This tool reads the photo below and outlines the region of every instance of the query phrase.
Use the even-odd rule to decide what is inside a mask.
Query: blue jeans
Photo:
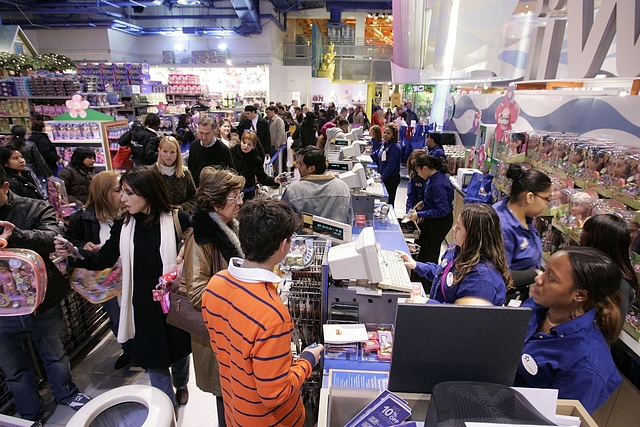
[[[149,375],[151,386],[158,388],[167,394],[170,398],[174,406],[176,405],[175,394],[173,388],[180,389],[186,388],[188,381],[190,364],[188,355],[183,358],[175,362],[171,366],[171,373],[168,368],[158,369],[148,369],[147,371]]]
[[[118,303],[118,298],[113,298],[101,304],[109,318],[110,322],[109,326],[113,334],[117,337],[118,333],[120,311],[120,307]],[[132,340],[129,340],[121,345],[122,349],[125,354],[131,355],[132,353],[133,344]]]
[[[6,375],[6,383],[13,395],[16,407],[22,418],[35,421],[42,419],[44,412],[44,401],[38,392],[38,386],[35,375],[35,369],[28,345],[27,336],[31,338],[43,362],[48,381],[55,399],[57,403],[66,404],[72,401],[79,390],[72,381],[69,360],[62,343],[63,331],[63,314],[59,305],[40,315],[32,315],[0,317],[0,367]]]

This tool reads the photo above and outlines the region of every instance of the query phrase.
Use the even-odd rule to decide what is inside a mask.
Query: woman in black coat
[[[16,146],[10,144],[0,148],[0,160],[6,172],[6,178],[10,185],[10,190],[17,195],[30,198],[44,200],[44,196],[31,173],[27,168],[27,164],[21,152]]]
[[[87,200],[89,192],[89,187],[93,178],[94,174],[95,153],[93,149],[88,147],[77,147],[73,153],[69,165],[59,172],[59,178],[64,181],[69,202],[79,205],[84,205]]]
[[[279,177],[275,178],[265,174],[262,160],[259,156],[256,147],[259,143],[259,139],[255,133],[248,131],[242,134],[241,142],[231,147],[230,151],[236,171],[245,178],[245,183],[243,191],[245,201],[255,197],[256,185],[256,179],[261,185],[272,186],[277,186],[280,182]]]
[[[52,174],[57,175],[60,158],[53,143],[52,143],[47,134],[43,132],[45,127],[44,122],[40,119],[32,120],[31,129],[32,131],[28,141],[32,141],[41,154]]]
[[[159,277],[177,268],[177,248],[179,239],[174,222],[178,220],[183,230],[189,227],[189,215],[181,210],[173,214],[164,182],[155,168],[136,167],[121,176],[121,200],[126,211],[122,218],[114,222],[109,238],[97,252],[78,249],[85,259],[74,259],[62,244],[56,243],[56,253],[61,256],[69,256],[71,266],[99,270],[113,266],[120,256],[122,263],[122,292],[118,342],[123,343],[132,338],[133,346],[133,364],[148,370],[151,385],[164,391],[176,406],[177,401],[186,404],[188,375],[189,371],[190,337],[189,333],[166,323],[166,315],[162,311],[161,304],[154,300],[152,293],[156,288]]]
[[[315,113],[308,112],[300,126],[296,130],[292,138],[294,141],[298,139],[299,136],[302,140],[302,147],[311,145],[315,145],[317,137],[318,129]]]

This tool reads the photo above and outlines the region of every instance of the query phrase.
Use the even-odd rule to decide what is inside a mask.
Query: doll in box
[[[604,168],[605,154],[602,147],[598,146],[591,146],[586,148],[585,157],[584,167],[585,179],[598,179],[600,176],[600,171]]]
[[[8,263],[6,260],[0,260],[0,285],[2,289],[2,293],[10,297],[18,294],[13,276]]]
[[[576,227],[580,228],[586,219],[592,216],[592,212],[594,204],[597,200],[592,198],[592,195],[586,192],[578,192],[573,194],[569,203],[569,206],[567,214],[563,221],[568,227]]]
[[[538,159],[541,161],[546,161],[553,150],[556,141],[554,137],[550,136],[546,136],[544,140],[539,144],[538,151]]]
[[[507,157],[514,156],[523,152],[526,152],[527,148],[527,143],[529,138],[529,134],[525,132],[511,132],[509,136],[507,148]]]
[[[538,160],[538,151],[541,139],[544,138],[542,134],[538,132],[532,132],[530,135],[529,140],[527,144],[526,151],[526,157],[534,160]]]

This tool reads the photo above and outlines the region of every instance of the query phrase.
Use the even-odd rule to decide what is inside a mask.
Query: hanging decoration
[[[4,69],[16,73],[31,71],[43,70],[55,72],[59,72],[76,69],[74,62],[69,58],[62,55],[52,54],[39,55],[34,56],[23,54],[4,52],[0,52],[0,69]]]
[[[79,117],[84,118],[87,116],[86,110],[90,105],[88,101],[84,100],[81,95],[75,94],[71,100],[67,100],[65,104],[69,111],[69,115],[73,118]]]

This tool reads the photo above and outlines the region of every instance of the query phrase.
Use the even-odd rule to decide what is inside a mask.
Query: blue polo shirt
[[[558,399],[578,399],[590,414],[604,403],[621,383],[622,379],[612,359],[610,349],[602,333],[595,322],[595,309],[551,329],[548,334],[536,331],[544,320],[548,308],[537,305],[530,297],[523,305],[533,309],[523,349],[523,354],[516,375],[515,386],[538,388],[550,388],[558,390]]]
[[[383,145],[375,152],[371,154],[372,159],[377,164],[379,172],[381,176],[380,178],[384,181],[390,177],[400,173],[401,151],[400,143],[395,142],[390,142]]]
[[[443,255],[440,264],[418,262],[414,271],[420,276],[432,281],[432,285],[429,297],[441,303],[454,303],[457,299],[470,296],[482,298],[490,301],[493,305],[500,306],[504,304],[506,299],[506,286],[502,276],[491,262],[487,260],[482,260],[457,284],[453,285],[453,277],[455,273],[455,260],[461,250],[455,245],[451,245]],[[446,267],[452,262],[454,263],[445,276]]]
[[[454,189],[448,177],[439,171],[437,171],[427,180],[423,198],[424,204],[424,208],[417,212],[419,218],[442,218],[453,212],[453,207]]]
[[[532,218],[527,217],[527,221],[528,229],[522,226],[520,222],[507,207],[508,198],[506,198],[493,205],[500,219],[502,233],[503,235],[507,262],[511,270],[527,270],[540,268],[542,259],[542,243],[540,238],[532,223]]]
[[[431,148],[426,147],[427,149],[427,154],[433,157],[440,158],[444,160],[446,160],[446,155],[441,145],[436,145],[435,147]]]
[[[373,153],[377,152],[382,145],[383,145],[383,141],[372,138],[371,138],[370,142],[372,146],[371,152]]]
[[[417,183],[413,178],[409,180],[407,188],[406,213],[415,206],[418,202],[423,200],[426,182],[423,178],[417,177]]]

